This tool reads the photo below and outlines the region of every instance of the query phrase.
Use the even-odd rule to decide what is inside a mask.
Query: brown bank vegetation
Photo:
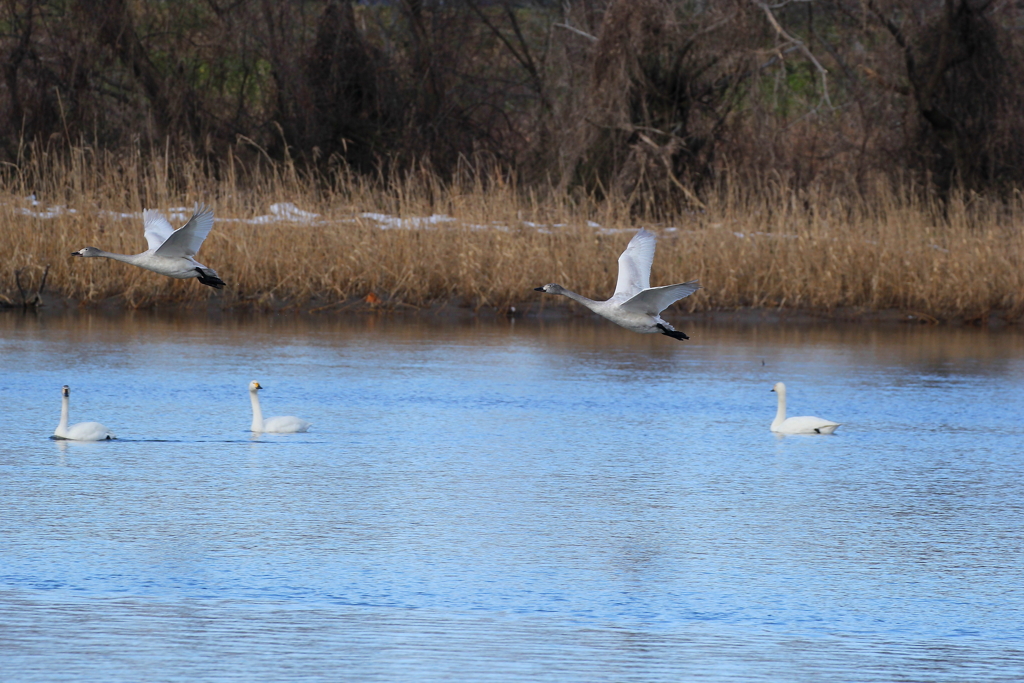
[[[222,307],[297,307],[335,312],[348,306],[421,307],[443,304],[522,310],[541,301],[532,287],[554,281],[598,299],[608,296],[614,287],[616,259],[636,226],[645,225],[660,235],[651,282],[663,284],[698,278],[706,288],[676,306],[687,312],[755,307],[869,311],[897,309],[928,319],[983,319],[993,311],[1014,320],[1024,312],[1024,239],[1019,228],[1023,208],[1019,196],[994,202],[965,192],[942,202],[922,201],[912,185],[895,191],[883,180],[864,195],[796,189],[775,177],[758,186],[730,182],[704,193],[703,209],[678,213],[669,221],[638,220],[627,203],[550,194],[541,200],[498,177],[443,183],[429,172],[373,183],[356,174],[319,175],[288,164],[266,163],[243,170],[226,162],[221,179],[213,180],[201,160],[181,158],[155,164],[138,155],[113,156],[80,149],[53,157],[37,154],[32,180],[49,179],[42,185],[26,183],[11,175],[0,201],[0,251],[6,255],[0,285],[9,303],[18,303],[16,273],[20,272],[23,286],[37,281],[48,265],[47,293],[75,302],[138,307],[207,303]],[[140,208],[181,206],[183,196],[214,204],[218,221],[198,256],[230,284],[220,293],[190,281],[177,281],[106,259],[74,259],[69,253],[88,245],[128,254],[144,250]],[[246,223],[280,201],[320,215],[314,219]],[[384,214],[407,221],[383,230],[380,219],[363,214]],[[43,202],[34,207],[25,197],[34,189]],[[433,215],[451,218],[430,223],[419,220]],[[167,179],[170,166],[176,167],[176,182]]]
[[[211,300],[220,305],[338,307],[367,298],[393,306],[424,306],[447,302],[501,309],[531,301],[530,287],[552,279],[596,297],[610,291],[617,256],[628,236],[593,228],[655,227],[662,237],[653,278],[659,283],[699,277],[706,289],[679,305],[690,310],[748,307],[901,310],[938,318],[982,319],[991,311],[1015,319],[1021,311],[1020,189],[1024,184],[1024,5],[988,0],[720,0],[519,0],[271,1],[11,0],[0,3],[0,244],[0,292],[15,303],[40,280],[48,264],[47,291],[71,300],[141,306]],[[200,255],[232,284],[222,295],[111,262],[71,262],[67,253],[88,244],[126,253],[143,249],[139,221],[109,214],[178,206],[198,200],[214,204],[221,220]],[[244,223],[285,200],[320,215],[319,222]],[[457,220],[415,230],[381,230],[372,212],[412,218],[441,212]],[[31,192],[44,204],[76,210],[50,219],[24,212]]]

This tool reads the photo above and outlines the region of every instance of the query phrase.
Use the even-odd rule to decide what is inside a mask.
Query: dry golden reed
[[[60,154],[36,153],[30,163],[6,169],[0,188],[0,249],[6,255],[0,273],[0,293],[10,302],[18,302],[15,273],[20,270],[23,282],[37,281],[44,266],[50,266],[46,294],[82,304],[142,307],[207,303],[224,307],[292,307],[328,311],[372,304],[395,308],[453,304],[474,307],[525,308],[543,301],[531,288],[553,281],[595,298],[607,298],[614,288],[618,257],[634,229],[643,224],[660,235],[651,281],[655,286],[698,278],[705,288],[676,306],[690,312],[754,307],[813,310],[899,310],[937,319],[979,318],[995,311],[1013,320],[1024,312],[1024,245],[1020,197],[1001,202],[969,195],[941,206],[927,202],[912,187],[894,191],[888,183],[859,194],[793,192],[778,180],[740,189],[736,183],[706,198],[706,209],[654,225],[633,218],[614,199],[600,202],[552,193],[544,199],[529,195],[498,178],[443,185],[427,172],[401,179],[372,181],[342,172],[331,178],[305,175],[288,163],[269,163],[245,170],[226,162],[215,173],[195,159],[144,161],[143,155],[111,156],[81,148]],[[218,220],[198,259],[216,270],[230,286],[221,292],[104,259],[74,259],[69,253],[88,245],[131,254],[146,248],[138,215],[142,208],[168,209],[199,201],[214,205]],[[245,223],[280,201],[320,215],[315,223],[284,220],[261,224]],[[453,218],[417,228],[382,229],[366,212],[413,220],[439,214]],[[71,209],[52,218],[33,215],[49,206]],[[566,306],[570,301],[548,296],[543,306]],[[41,203],[33,208],[25,196],[35,191]]]

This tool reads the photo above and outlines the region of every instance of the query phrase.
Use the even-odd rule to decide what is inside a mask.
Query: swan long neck
[[[128,255],[113,253],[100,250],[99,256],[131,264],[135,264],[137,260],[138,255]]]
[[[595,306],[600,303],[583,296],[573,291],[563,288],[562,289],[562,294],[580,303],[593,311]]]
[[[252,406],[253,418],[251,429],[251,431],[262,431],[264,422],[258,395],[256,390],[250,390],[250,397]]]
[[[69,396],[62,396],[62,404],[60,421],[55,431],[55,433],[59,436],[63,435],[66,431],[68,425],[69,415]]]
[[[778,425],[785,421],[786,417],[786,396],[785,389],[778,389],[776,392],[778,396],[778,404],[777,413],[772,425],[774,426]]]

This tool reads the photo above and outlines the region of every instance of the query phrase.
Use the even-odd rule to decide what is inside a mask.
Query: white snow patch
[[[401,218],[379,213],[362,213],[361,217],[378,222],[380,229],[423,229],[433,227],[440,223],[445,223],[456,222],[455,218],[442,214],[435,214],[428,217],[419,217]]]

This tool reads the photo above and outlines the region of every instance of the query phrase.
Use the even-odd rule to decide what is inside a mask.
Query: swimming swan
[[[70,391],[68,385],[63,385],[62,390],[62,405],[60,421],[53,436],[59,439],[82,441],[95,441],[108,440],[116,438],[108,429],[98,422],[86,422],[74,424],[68,427],[69,411],[69,399]]]
[[[831,434],[842,424],[833,422],[816,417],[806,416],[786,418],[786,388],[784,382],[777,382],[771,391],[776,392],[778,396],[778,407],[777,414],[770,428],[772,432],[783,434]]]
[[[213,226],[213,210],[196,203],[193,215],[183,227],[176,231],[162,214],[154,210],[143,210],[145,236],[150,249],[137,255],[125,255],[107,252],[94,247],[86,247],[71,254],[82,257],[103,257],[127,263],[177,279],[198,278],[200,283],[219,289],[223,288],[226,284],[215,271],[196,261],[194,257]]]
[[[257,391],[263,388],[256,380],[249,383],[249,389],[253,414],[253,421],[251,427],[251,432],[284,433],[291,433],[306,432],[312,426],[310,422],[294,416],[273,417],[265,420],[263,418]]]
[[[678,340],[689,339],[687,335],[678,331],[660,317],[660,313],[673,303],[691,294],[701,288],[696,279],[686,283],[650,288],[650,272],[655,252],[656,236],[642,228],[634,236],[618,259],[618,277],[615,291],[612,297],[606,301],[595,301],[582,296],[557,284],[549,284],[535,288],[536,291],[564,295],[579,302],[594,312],[623,327],[639,333],[661,333]]]

